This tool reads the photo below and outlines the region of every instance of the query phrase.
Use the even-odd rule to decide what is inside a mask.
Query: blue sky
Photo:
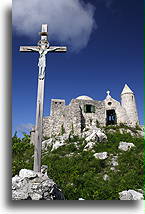
[[[44,116],[49,115],[50,101],[53,98],[61,98],[66,100],[66,104],[69,104],[70,100],[80,95],[86,95],[98,100],[103,100],[106,96],[106,91],[109,89],[113,98],[120,101],[120,94],[126,82],[135,93],[140,123],[143,124],[143,1],[133,0],[98,0],[94,1],[84,0],[83,8],[89,2],[93,7],[93,19],[95,22],[88,37],[86,44],[77,49],[77,45],[79,47],[83,39],[79,37],[71,43],[67,43],[67,41],[59,39],[55,41],[54,37],[50,36],[50,41],[51,45],[68,45],[68,52],[64,54],[60,53],[52,53],[47,55],[47,64],[45,84],[44,111]],[[13,64],[12,103],[12,129],[13,133],[17,130],[19,130],[19,134],[32,124],[35,124],[36,102],[37,91],[38,61],[38,53],[20,53],[18,48],[22,45],[36,45],[40,38],[37,32],[29,37],[25,32],[21,34],[17,31],[15,26],[13,26]],[[49,33],[51,34],[51,28]],[[73,44],[75,48],[73,49]]]

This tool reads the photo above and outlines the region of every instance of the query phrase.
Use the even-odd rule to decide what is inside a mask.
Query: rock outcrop
[[[119,147],[118,147],[120,150],[127,151],[131,149],[132,147],[136,147],[135,146],[133,143],[121,142],[119,143]]]
[[[108,181],[109,179],[109,177],[106,173],[103,177],[104,182],[105,181]]]
[[[134,190],[127,190],[129,191],[126,190],[121,192],[120,191],[119,196],[120,200],[144,200],[144,198],[143,194]]]
[[[19,177],[17,174],[16,176],[12,178],[12,200],[65,200],[64,196],[62,192],[57,186],[52,179],[50,179],[47,175],[47,167],[43,166],[41,172],[42,173],[37,173],[31,170],[25,169],[21,169],[19,173]]]
[[[96,143],[94,142],[88,142],[84,148],[84,151],[87,151],[92,150]]]
[[[104,152],[100,153],[95,153],[94,156],[96,158],[102,160],[106,159],[108,156],[107,152]]]
[[[107,136],[104,134],[100,128],[92,127],[90,130],[83,133],[83,136],[86,136],[86,139],[85,139],[87,142],[92,141],[103,142],[101,141],[107,140]]]

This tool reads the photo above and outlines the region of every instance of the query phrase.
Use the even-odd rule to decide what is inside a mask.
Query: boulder
[[[97,135],[99,139],[99,142],[102,142],[103,140],[107,140],[107,137],[101,130],[100,128],[97,132]]]
[[[42,150],[47,150],[47,148],[48,146],[52,146],[53,142],[53,139],[51,138],[42,142]]]
[[[139,137],[144,137],[145,135],[144,131],[140,130],[138,130],[138,133]]]
[[[56,136],[55,138],[51,138],[42,142],[42,150],[47,150],[48,146],[51,146],[52,147],[51,150],[52,151],[60,147],[61,146],[65,145],[65,141],[69,138],[69,135],[67,134],[65,134],[61,136]]]
[[[127,190],[129,191],[126,190],[121,192],[120,191],[119,196],[120,200],[144,200],[144,198],[143,194],[134,190]]]
[[[69,135],[71,134],[64,133],[63,135],[59,136],[57,136],[57,140],[61,141],[63,143],[70,138],[74,136]]]
[[[127,151],[131,149],[132,147],[136,147],[135,146],[133,143],[121,142],[119,143],[119,147],[118,147],[120,150]]]
[[[52,147],[51,151],[55,150],[64,145],[65,145],[64,142],[57,141],[55,142],[54,143]]]
[[[19,173],[19,177],[22,178],[33,178],[37,177],[37,173],[31,170],[25,169],[21,169]]]
[[[93,130],[93,131],[88,137],[87,136],[85,140],[88,142],[93,140],[94,142],[95,140],[98,141],[98,137],[95,130]]]
[[[84,151],[87,151],[93,149],[93,148],[95,144],[95,142],[88,142],[84,148]]]
[[[85,140],[88,142],[91,141],[97,141],[102,142],[102,141],[107,139],[107,136],[102,132],[100,128],[95,128],[91,129],[85,133],[83,134],[87,136]]]
[[[104,152],[100,153],[95,153],[94,156],[96,158],[102,160],[106,159],[108,156],[107,152]]]
[[[25,200],[30,196],[28,195],[29,189],[28,178],[21,178],[17,176],[16,178],[16,176],[12,178],[12,200]]]
[[[105,181],[108,181],[109,179],[109,177],[106,173],[103,177],[104,182]]]
[[[37,173],[31,170],[23,169],[20,170],[19,174],[12,178],[12,200],[65,200],[64,196],[62,192],[57,186],[52,179],[49,178],[46,173],[46,166],[43,166],[41,170],[42,172]]]

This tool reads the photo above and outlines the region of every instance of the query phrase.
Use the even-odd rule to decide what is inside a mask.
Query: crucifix
[[[46,24],[42,24],[42,28],[40,33],[41,39],[38,43],[38,45],[36,46],[20,46],[20,51],[23,52],[38,52],[39,54],[39,58],[38,65],[39,69],[38,78],[38,83],[37,100],[36,115],[35,134],[34,154],[34,171],[36,172],[40,172],[41,170],[41,154],[42,140],[43,132],[42,134],[43,116],[43,111],[44,91],[44,84],[45,78],[46,58],[46,54],[50,52],[65,52],[67,51],[67,47],[51,46],[50,45],[48,41],[48,25]]]

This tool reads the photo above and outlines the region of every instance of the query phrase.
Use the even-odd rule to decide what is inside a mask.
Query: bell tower
[[[126,83],[121,94],[121,104],[124,109],[125,109],[129,119],[129,125],[133,126],[137,126],[135,125],[139,124],[138,115],[136,105],[135,96],[133,92]]]

